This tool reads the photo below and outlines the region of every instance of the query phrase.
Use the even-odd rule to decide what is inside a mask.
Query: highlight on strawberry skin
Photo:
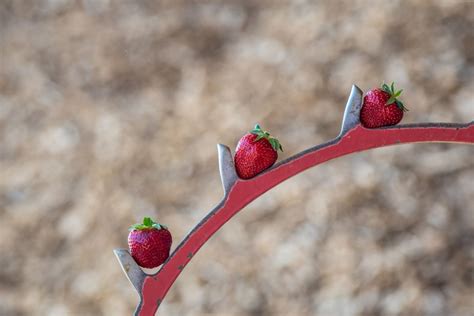
[[[236,171],[238,176],[243,179],[249,179],[254,177],[265,170],[271,167],[276,161],[278,157],[278,150],[283,151],[282,146],[278,140],[270,135],[270,133],[262,129],[259,124],[256,124],[253,130],[243,136],[239,141],[237,145],[234,160]]]
[[[169,256],[172,242],[172,237],[167,227],[154,221],[149,217],[144,217],[143,222],[132,225],[129,229],[128,242],[130,253],[139,266],[146,268],[154,268],[164,263]]]
[[[362,107],[360,113],[360,121],[363,126],[367,128],[373,128],[396,125],[402,120],[404,113],[408,111],[402,102],[398,99],[403,90],[396,90],[393,81],[390,86],[384,83],[378,88],[372,89],[367,92],[364,98]]]

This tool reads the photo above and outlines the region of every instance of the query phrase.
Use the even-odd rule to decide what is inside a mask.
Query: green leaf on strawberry
[[[262,139],[266,139],[271,145],[274,150],[277,151],[279,150],[283,152],[283,150],[282,146],[279,141],[275,138],[271,136],[269,132],[262,130],[259,124],[256,124],[253,130],[250,131],[250,133],[255,135],[258,137],[253,141],[256,142]]]
[[[153,221],[150,217],[144,217],[143,222],[144,223],[138,223],[131,225],[129,229],[130,231],[135,230],[143,230],[150,229],[154,228],[159,230],[162,229],[167,229],[167,227],[158,223]]]
[[[388,94],[389,94],[389,98],[386,102],[385,105],[387,106],[393,104],[394,102],[401,111],[407,112],[408,110],[403,104],[400,100],[397,99],[401,94],[403,91],[403,89],[396,91],[395,87],[394,86],[394,82],[392,82],[390,86],[390,88],[387,84],[383,83],[381,87],[382,90]]]

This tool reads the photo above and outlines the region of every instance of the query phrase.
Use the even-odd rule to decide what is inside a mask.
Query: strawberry
[[[128,243],[131,255],[140,266],[146,268],[153,268],[159,266],[168,258],[172,242],[172,237],[166,226],[160,224],[155,222],[149,217],[145,217],[142,223],[138,223],[131,226],[128,238]]]
[[[272,166],[278,158],[278,150],[283,151],[282,146],[276,138],[271,137],[267,131],[263,131],[259,125],[257,124],[254,129],[242,137],[239,141],[237,145],[234,160],[237,173],[240,178],[248,179],[253,177]]]
[[[379,88],[373,89],[367,92],[364,99],[360,114],[360,120],[363,126],[369,128],[373,128],[385,126],[395,125],[399,123],[403,117],[404,112],[409,110],[404,107],[402,102],[397,99],[399,97],[403,90],[396,91],[394,87],[393,81],[390,87],[385,83]]]

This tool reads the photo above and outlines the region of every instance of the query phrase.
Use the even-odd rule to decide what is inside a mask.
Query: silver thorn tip
[[[218,150],[219,168],[221,180],[225,194],[227,194],[232,186],[235,182],[237,178],[237,174],[236,173],[232,155],[229,147],[222,144],[218,144],[217,147]]]
[[[340,135],[340,136],[344,134],[353,128],[360,123],[360,111],[362,106],[363,100],[363,92],[355,83],[352,87],[346,106],[344,113]]]

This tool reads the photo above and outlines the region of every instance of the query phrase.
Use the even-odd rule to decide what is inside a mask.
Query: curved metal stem
[[[179,245],[157,273],[153,275],[147,275],[134,272],[131,274],[124,266],[129,264],[131,257],[122,255],[124,250],[118,250],[118,258],[129,279],[140,294],[141,301],[134,315],[154,315],[171,286],[187,264],[208,239],[238,212],[255,199],[283,181],[307,169],[332,159],[353,153],[379,147],[407,143],[430,142],[474,143],[474,121],[467,124],[430,123],[395,126],[377,129],[367,129],[361,126],[359,120],[359,114],[362,102],[362,92],[357,86],[353,86],[346,108],[340,135],[335,139],[320,145],[310,148],[279,163],[256,177],[248,180],[239,179],[236,175],[229,148],[223,145],[218,145],[220,171],[225,195],[222,201],[201,220]]]

